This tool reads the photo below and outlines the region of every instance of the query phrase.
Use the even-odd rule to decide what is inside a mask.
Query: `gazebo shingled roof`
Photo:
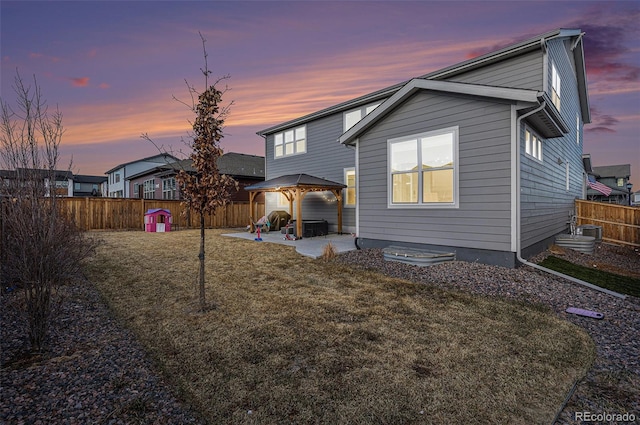
[[[308,192],[321,191],[331,191],[337,199],[338,217],[338,233],[342,233],[342,189],[347,187],[346,185],[317,177],[302,173],[298,174],[285,175],[261,182],[245,187],[245,190],[250,191],[250,209],[252,216],[254,213],[254,199],[257,194],[263,192],[280,192],[289,200],[289,213],[293,217],[293,204],[296,200],[296,235],[302,236],[302,201]],[[253,222],[250,229],[253,231]]]

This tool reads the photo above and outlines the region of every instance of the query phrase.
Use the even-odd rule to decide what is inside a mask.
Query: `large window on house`
[[[457,185],[458,127],[429,132],[388,140],[389,168],[389,206],[457,206]]]
[[[143,183],[143,195],[144,199],[154,199],[155,197],[155,183],[154,179],[148,179],[150,180],[145,180]]]
[[[542,161],[543,157],[542,152],[542,140],[538,137],[528,129],[525,129],[525,150],[526,154],[541,161]]]
[[[367,105],[357,109],[349,111],[344,113],[343,118],[343,132],[345,132],[351,128],[365,116],[367,115],[380,105],[380,103],[375,103],[373,104]]]
[[[552,88],[551,93],[552,101],[556,107],[559,112],[560,108],[561,84],[560,75],[555,64],[556,63],[552,63],[552,77],[551,86]]]
[[[356,177],[355,168],[346,168],[344,171],[344,184],[348,187],[344,189],[344,207],[356,207]]]
[[[274,135],[274,157],[277,158],[304,153],[306,152],[306,127],[302,126],[294,129],[288,130]]]
[[[163,199],[176,199],[176,179],[173,177],[169,177],[171,178],[166,178],[162,180],[162,193]]]

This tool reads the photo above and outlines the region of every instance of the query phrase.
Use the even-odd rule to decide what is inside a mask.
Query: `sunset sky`
[[[98,176],[118,164],[157,154],[156,147],[139,137],[145,132],[166,149],[186,150],[182,138],[188,138],[190,110],[172,97],[190,103],[185,80],[200,90],[204,89],[202,44],[198,32],[204,35],[213,77],[229,75],[224,101],[234,101],[226,126],[224,150],[264,155],[264,141],[255,132],[279,123],[470,58],[488,51],[557,28],[579,28],[583,30],[593,124],[585,126],[584,147],[595,165],[631,164],[635,192],[640,186],[640,2],[541,1],[415,1],[283,2],[153,1],[93,2],[85,1],[16,2],[0,1],[1,94],[3,102],[14,102],[12,86],[17,70],[24,79],[36,77],[46,99],[62,111],[66,130],[62,144],[62,169],[73,156],[73,172]]]

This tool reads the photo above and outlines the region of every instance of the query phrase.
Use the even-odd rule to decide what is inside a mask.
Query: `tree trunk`
[[[200,246],[199,259],[200,263],[199,276],[199,290],[200,310],[205,313],[206,309],[205,288],[205,223],[204,212],[201,208],[200,219]]]

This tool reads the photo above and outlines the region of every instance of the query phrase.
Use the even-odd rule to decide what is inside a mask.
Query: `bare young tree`
[[[33,87],[25,83],[18,73],[13,86],[16,97],[15,107],[1,98],[0,133],[0,169],[4,170],[0,183],[0,204],[2,261],[0,267],[2,286],[18,290],[24,297],[22,304],[28,325],[27,335],[32,351],[43,351],[54,296],[57,287],[81,276],[82,261],[93,252],[94,243],[86,238],[66,216],[57,201],[57,182],[63,183],[70,173],[70,167],[63,171],[57,170],[60,145],[64,131],[61,112],[57,108],[50,112],[34,76]]]
[[[224,122],[229,112],[232,102],[226,106],[222,105],[222,96],[226,93],[227,87],[222,92],[217,86],[228,77],[222,77],[209,86],[209,78],[212,72],[208,69],[208,57],[205,38],[200,34],[202,42],[205,66],[201,70],[204,76],[205,84],[205,89],[201,94],[192,86],[187,83],[191,98],[191,104],[186,104],[196,115],[195,120],[191,123],[193,132],[189,147],[190,152],[189,157],[192,161],[195,173],[180,169],[177,175],[177,179],[184,204],[188,206],[188,210],[199,214],[200,228],[199,269],[198,288],[200,310],[204,312],[208,309],[205,293],[205,215],[215,215],[218,208],[223,207],[230,202],[232,191],[238,189],[238,183],[230,176],[220,173],[218,166],[218,159],[224,154],[220,143],[223,137]],[[142,134],[143,138],[153,142],[147,134]]]

